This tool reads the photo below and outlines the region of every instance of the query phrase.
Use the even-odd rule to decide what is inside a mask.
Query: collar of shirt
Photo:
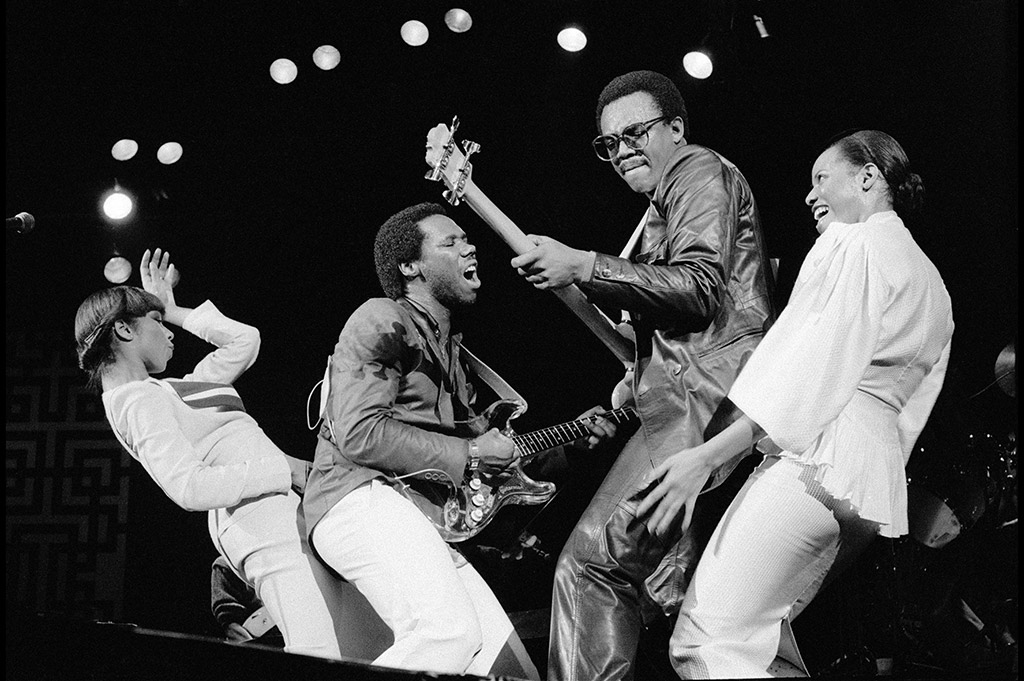
[[[454,390],[458,353],[456,348],[461,346],[462,332],[451,333],[447,339],[442,338],[442,334],[438,323],[424,307],[409,299],[403,297],[398,301],[409,312],[421,335],[425,339],[428,351],[446,376],[449,383],[449,389]]]
[[[409,311],[417,325],[423,331],[430,331],[425,336],[432,337],[439,346],[443,346],[447,344],[447,339],[442,338],[440,326],[428,310],[421,305],[407,298],[403,297],[397,301]],[[461,331],[457,332],[449,332],[450,339],[456,343],[461,343],[462,335]]]

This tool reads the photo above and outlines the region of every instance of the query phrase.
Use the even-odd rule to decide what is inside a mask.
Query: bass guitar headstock
[[[459,117],[455,116],[450,127],[440,123],[427,133],[425,161],[431,169],[424,178],[434,181],[443,181],[447,188],[442,195],[452,205],[459,205],[465,192],[465,187],[473,169],[468,157],[480,150],[480,144],[465,140],[461,150],[455,139],[455,133],[459,125]]]

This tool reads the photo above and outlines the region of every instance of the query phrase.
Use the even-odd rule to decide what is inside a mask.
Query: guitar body
[[[543,504],[550,500],[557,491],[554,483],[534,481],[522,471],[521,465],[517,463],[511,467],[511,477],[490,479],[478,473],[455,489],[450,483],[446,485],[438,480],[430,481],[419,479],[400,482],[399,491],[416,504],[432,523],[446,542],[460,542],[470,539],[486,527],[501,508],[511,504]]]
[[[456,485],[441,472],[426,472],[412,478],[392,479],[395,488],[417,505],[447,542],[461,542],[473,537],[486,527],[500,509],[508,505],[533,505],[547,503],[558,491],[553,483],[532,480],[521,467],[539,453],[586,436],[589,431],[587,425],[595,416],[519,435],[511,430],[509,423],[523,411],[523,405],[512,400],[498,400],[478,416],[465,424],[468,437],[477,436],[495,427],[513,439],[519,457],[502,476],[489,476],[477,471]],[[631,406],[598,415],[619,422],[637,416]]]
[[[455,487],[445,475],[427,473],[412,479],[399,481],[398,489],[417,505],[436,527],[444,540],[448,542],[464,541],[476,535],[490,522],[499,509],[509,504],[543,504],[554,496],[557,487],[552,483],[533,481],[522,469],[522,452],[518,460],[510,469],[512,475],[499,477],[487,476],[478,471]],[[483,413],[460,425],[460,434],[466,437],[475,437],[495,427],[507,436],[514,437],[509,423],[523,412],[523,405],[513,400],[498,400],[490,405]]]

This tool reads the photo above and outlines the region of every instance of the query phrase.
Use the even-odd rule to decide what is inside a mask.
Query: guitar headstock
[[[444,182],[448,189],[444,193],[444,197],[451,205],[458,205],[464,192],[466,183],[471,176],[472,166],[469,162],[469,157],[480,149],[479,144],[467,140],[463,142],[465,153],[460,149],[455,139],[455,133],[460,123],[455,116],[450,127],[440,123],[427,133],[425,161],[433,169],[425,175],[426,179]]]

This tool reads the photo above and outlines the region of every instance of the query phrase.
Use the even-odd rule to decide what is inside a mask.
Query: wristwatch
[[[466,465],[465,477],[470,478],[477,472],[480,462],[479,447],[475,439],[471,439],[469,442],[469,454]]]

